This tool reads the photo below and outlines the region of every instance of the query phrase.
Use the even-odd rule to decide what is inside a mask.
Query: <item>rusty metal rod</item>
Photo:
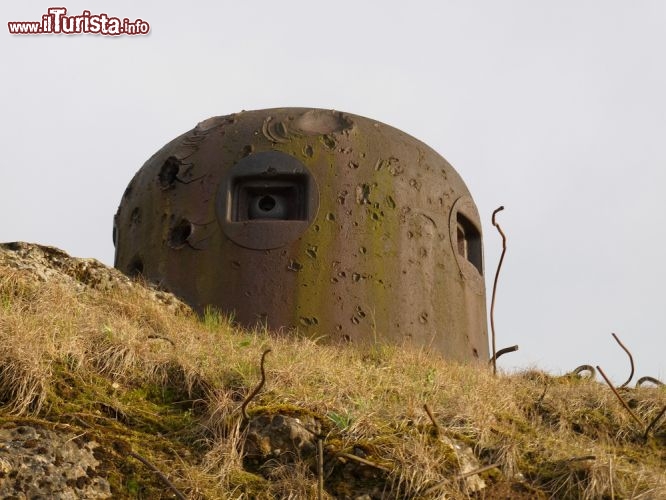
[[[249,421],[249,417],[247,413],[246,408],[249,403],[260,391],[265,383],[266,379],[265,371],[264,366],[265,356],[273,350],[268,349],[263,352],[260,363],[261,379],[257,386],[253,390],[246,398],[243,402],[241,406],[241,412],[245,421],[245,422]]]
[[[608,385],[616,396],[623,406],[629,413],[636,422],[644,429],[645,425],[636,415],[629,407],[622,397],[615,388],[604,372],[598,364],[596,368],[602,376]]]
[[[154,465],[145,458],[137,453],[130,450],[129,455],[143,463],[147,467],[153,471],[167,486],[176,496],[180,500],[186,500],[185,495],[168,479],[166,475],[162,472]]]
[[[645,432],[644,437],[647,440],[650,431],[656,424],[666,412],[666,406],[664,406],[664,407],[660,413],[653,420],[647,427]]]
[[[440,435],[440,428],[434,417],[434,416],[428,404],[426,404],[428,403],[424,404],[424,410],[425,410],[433,425],[435,431],[435,435],[438,436]]]
[[[495,355],[491,358],[490,363],[495,363],[496,359],[505,354],[519,350],[519,346],[518,345],[514,345],[514,346],[504,348],[497,351]]]
[[[503,248],[494,279],[491,303],[490,319],[491,323],[492,343],[492,355],[493,375],[496,375],[496,361],[497,357],[496,348],[496,337],[494,321],[494,308],[495,304],[498,279],[500,271],[506,251],[506,236],[495,219],[497,213],[504,210],[504,206],[500,206],[492,213],[492,223],[497,229],[501,235]]]
[[[634,375],[634,370],[635,370],[633,357],[631,353],[625,345],[623,344],[615,333],[611,334],[622,349],[626,352],[628,356],[630,361],[631,369],[629,377],[625,383],[620,386],[620,388],[624,388],[632,379]]]
[[[546,395],[549,385],[547,379],[544,385],[544,388],[542,393],[537,401],[538,404],[541,404],[543,401]]]
[[[596,456],[592,455],[587,455],[585,456],[575,457],[563,460],[564,463],[570,463],[582,461],[589,461],[596,460]]]
[[[456,474],[455,479],[461,480],[474,475],[479,474],[484,472],[495,468],[499,468],[500,464],[495,463],[464,473]],[[438,482],[423,492],[427,496],[434,493],[450,482],[450,479],[445,479]]]
[[[318,483],[318,500],[323,500],[324,484],[324,476],[323,441],[320,437],[317,440],[317,461]]]
[[[498,463],[494,463],[465,473],[461,473],[456,476],[457,479],[463,479],[474,475],[479,474],[484,472],[495,468],[499,468],[500,464]]]
[[[368,466],[387,472],[391,472],[392,471],[388,468],[371,461],[362,458],[352,454],[346,453],[338,453],[338,457],[345,458],[349,459]]]

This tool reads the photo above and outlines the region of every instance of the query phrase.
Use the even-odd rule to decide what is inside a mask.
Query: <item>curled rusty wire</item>
[[[590,365],[584,364],[579,366],[571,372],[574,375],[580,376],[581,373],[586,371],[590,373],[590,379],[594,379],[596,376],[596,371],[594,367]]]
[[[636,387],[641,387],[644,383],[648,382],[656,385],[657,386],[664,386],[665,384],[660,380],[653,377],[648,376],[644,376],[639,379],[636,383]]]
[[[634,370],[635,370],[633,357],[631,353],[625,345],[623,344],[615,333],[612,333],[612,335],[616,341],[620,346],[627,354],[629,358],[631,369],[629,377],[625,383],[618,387],[623,388],[629,384],[632,379],[634,375]]]
[[[253,390],[250,394],[246,397],[241,406],[241,411],[244,421],[247,422],[249,421],[249,417],[246,410],[247,406],[255,396],[259,393],[266,381],[266,378],[264,366],[265,359],[267,354],[271,352],[271,349],[267,349],[263,352],[260,363],[261,379],[257,386]]]

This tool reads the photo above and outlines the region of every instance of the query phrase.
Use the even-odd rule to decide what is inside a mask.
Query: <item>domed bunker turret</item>
[[[392,127],[364,117],[320,109],[288,108],[245,112],[206,120],[169,143],[147,161],[127,187],[114,220],[115,267],[130,275],[139,274],[178,295],[200,312],[209,304],[232,315],[243,325],[266,324],[270,329],[297,328],[307,335],[332,341],[409,343],[439,351],[447,358],[461,361],[488,360],[488,343],[480,218],[462,178],[444,158],[422,142]]]

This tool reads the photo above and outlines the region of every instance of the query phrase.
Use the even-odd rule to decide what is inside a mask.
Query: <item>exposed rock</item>
[[[448,444],[454,452],[457,459],[460,465],[460,474],[465,475],[481,468],[481,464],[471,448],[461,442],[441,435],[440,439]],[[464,481],[469,492],[478,492],[486,488],[486,483],[477,473],[469,476],[465,477]]]
[[[110,268],[93,258],[77,258],[69,256],[66,252],[54,247],[22,242],[13,242],[9,243],[0,243],[0,264],[16,269],[30,272],[40,281],[58,282],[79,290],[90,288],[104,290],[115,289],[126,289],[135,287],[134,281],[116,269]],[[174,311],[190,311],[189,307],[172,294],[158,289],[147,284],[148,288],[140,287],[148,292],[150,298]]]
[[[279,414],[275,415],[261,415],[251,419],[248,426],[245,448],[247,460],[255,464],[260,464],[272,459],[282,463],[293,462],[300,459],[306,459],[315,455],[316,447],[316,434],[320,432],[320,424],[313,418],[298,418]]]
[[[0,498],[29,499],[45,498],[63,500],[83,498],[90,499],[100,499],[111,498],[111,490],[108,481],[99,475],[97,470],[100,464],[94,453],[97,443],[72,433],[49,430],[41,427],[26,425],[0,428]]]

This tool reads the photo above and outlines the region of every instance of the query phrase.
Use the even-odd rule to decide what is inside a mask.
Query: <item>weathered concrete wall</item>
[[[286,108],[245,112],[208,119],[166,145],[141,168],[127,188],[115,218],[116,267],[129,274],[140,273],[183,298],[201,312],[209,304],[229,313],[246,326],[262,323],[273,329],[296,327],[307,335],[336,341],[367,342],[376,341],[407,342],[441,351],[448,358],[464,361],[488,359],[488,348],[480,221],[477,210],[461,177],[441,156],[420,141],[388,125],[346,113],[300,108]]]

